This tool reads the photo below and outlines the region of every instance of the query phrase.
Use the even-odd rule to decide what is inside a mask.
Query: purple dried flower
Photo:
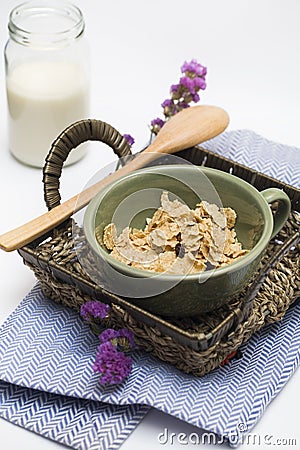
[[[194,85],[194,88],[196,88],[204,90],[206,87],[206,83],[204,79],[205,78],[198,77],[194,77],[192,81]]]
[[[169,99],[166,99],[162,104],[164,116],[167,118],[172,116],[177,112],[175,104],[173,100]]]
[[[196,93],[192,95],[192,98],[193,102],[197,103],[200,99],[199,95]]]
[[[112,340],[118,337],[118,331],[110,328],[106,329],[99,335],[99,338],[102,344],[103,343]]]
[[[198,76],[200,76],[205,77],[207,74],[207,68],[199,64],[199,66],[197,72],[196,72]]]
[[[189,62],[185,61],[181,68],[181,72],[187,74],[195,75],[200,76],[205,76],[207,72],[207,68],[203,66],[194,59],[193,59]]]
[[[163,108],[168,107],[172,107],[173,105],[173,103],[171,99],[166,99],[161,105]]]
[[[121,328],[123,329],[119,329],[117,333],[117,337],[121,338],[125,338],[128,342],[129,343],[129,347],[133,349],[135,347],[134,334],[129,330],[125,328]]]
[[[175,84],[171,85],[170,89],[170,93],[175,93],[179,91],[180,89],[180,84]]]
[[[99,372],[101,376],[100,383],[104,385],[107,384],[117,384],[121,382],[130,374],[132,367],[132,359],[121,352],[118,352],[117,348],[109,341],[102,344],[98,347],[98,351],[96,357],[95,363],[93,365],[93,369],[95,372]]]
[[[134,139],[131,135],[127,134],[123,134],[123,136],[126,140],[130,147],[134,144],[135,140]]]
[[[161,105],[163,109],[163,113],[165,118],[165,122],[160,119],[154,119],[151,123],[151,133],[157,134],[166,121],[171,117],[175,115],[182,110],[189,107],[192,102],[196,103],[201,99],[197,93],[200,89],[204,90],[206,87],[206,83],[205,78],[207,71],[206,67],[203,66],[194,59],[189,62],[185,61],[181,68],[181,72],[185,75],[180,78],[179,83],[170,85],[170,98],[163,101]]]
[[[174,84],[176,85],[171,85],[170,91],[171,97],[172,100],[176,100],[180,99],[180,98],[182,94],[182,86],[179,84]]]
[[[187,102],[183,101],[180,102],[179,101],[177,105],[179,110],[185,109],[190,107],[190,106]]]
[[[194,93],[194,86],[193,79],[187,76],[180,78],[180,84],[191,93]]]
[[[85,303],[81,306],[81,308],[80,313],[83,318],[87,319],[91,316],[95,318],[97,318],[104,319],[108,314],[110,309],[109,305],[101,303],[102,302],[96,301],[89,301]]]
[[[165,123],[162,119],[158,118],[154,119],[151,122],[151,126],[154,127],[156,125],[161,128],[164,124]]]
[[[151,132],[155,134],[157,134],[164,125],[165,123],[162,119],[158,118],[151,120]]]

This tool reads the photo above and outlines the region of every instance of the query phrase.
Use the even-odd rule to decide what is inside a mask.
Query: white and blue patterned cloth
[[[149,407],[142,405],[109,405],[102,403],[78,398],[63,396],[26,388],[18,385],[0,381],[0,417],[36,433],[72,448],[80,450],[118,449],[123,442],[148,411]]]
[[[220,134],[219,136],[203,144],[203,147],[216,153],[240,163],[257,171],[261,172],[295,187],[300,188],[300,148],[285,145],[271,141],[261,136],[250,130],[243,130],[233,131]]]
[[[0,413],[0,417],[76,449],[91,449],[96,448],[111,449],[118,448],[149,409],[153,407],[207,431],[213,432],[227,439],[230,445],[235,446],[242,440],[245,432],[249,432],[259,419],[268,405],[284,386],[298,366],[300,357],[300,302],[292,307],[281,322],[266,327],[252,337],[250,341],[242,346],[243,357],[201,378],[186,374],[142,351],[135,352],[133,370],[127,381],[118,386],[104,387],[99,384],[98,377],[91,368],[99,342],[76,312],[46,299],[37,284],[0,328]],[[260,155],[264,154],[264,167],[269,175],[291,184],[299,184],[300,164],[300,150],[272,143],[249,131],[225,133],[207,143],[206,148],[220,151],[228,157],[262,171]],[[295,161],[288,167],[284,161],[286,157]],[[282,166],[273,163],[282,157]]]

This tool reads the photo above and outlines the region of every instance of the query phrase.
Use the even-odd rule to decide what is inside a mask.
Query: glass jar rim
[[[73,4],[62,0],[51,0],[44,2],[37,0],[32,0],[20,4],[13,8],[9,16],[8,28],[10,37],[15,41],[24,45],[29,45],[34,44],[40,46],[48,46],[52,44],[65,44],[81,36],[84,32],[85,24],[81,10]],[[44,21],[48,18],[49,25],[47,29],[47,22]],[[58,18],[66,20],[63,25],[63,20],[59,21]],[[26,25],[26,21],[31,23]],[[51,17],[53,22],[50,24]],[[36,26],[40,23],[43,25]]]

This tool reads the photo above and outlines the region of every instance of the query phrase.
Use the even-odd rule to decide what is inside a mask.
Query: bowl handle
[[[287,194],[283,191],[277,188],[269,188],[260,192],[264,199],[270,204],[278,201],[278,208],[277,208],[274,216],[273,231],[271,237],[271,239],[279,232],[285,223],[290,213],[291,209],[291,202]]]

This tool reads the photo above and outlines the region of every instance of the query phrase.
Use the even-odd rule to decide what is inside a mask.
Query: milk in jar
[[[88,117],[88,82],[80,66],[74,63],[56,62],[33,62],[21,64],[15,67],[7,78],[7,94],[9,121],[8,122],[10,149],[13,155],[19,160],[24,161],[29,165],[41,167],[53,141],[67,126],[76,121]],[[83,145],[72,151],[67,162],[71,163],[83,156],[85,149]]]
[[[88,118],[89,114],[89,61],[87,44],[83,38],[84,22],[81,11],[75,6],[62,0],[32,0],[16,7],[12,10],[9,20],[9,38],[5,50],[7,103],[8,107],[8,127],[9,147],[11,152],[16,159],[31,166],[42,167],[53,142],[64,129],[76,121]],[[72,151],[66,161],[67,165],[79,161],[86,151],[85,143]]]

